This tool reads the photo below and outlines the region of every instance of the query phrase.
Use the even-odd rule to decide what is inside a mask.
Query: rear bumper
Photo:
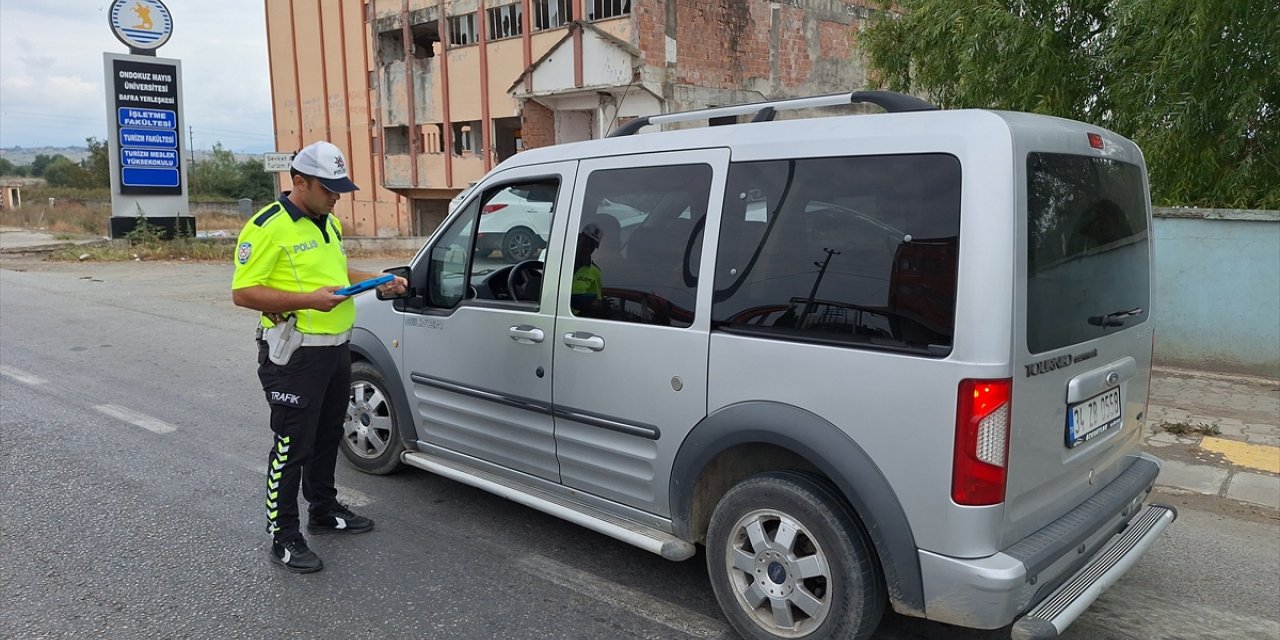
[[[1018,621],[1019,638],[1055,637],[1104,591],[1129,569],[1176,516],[1174,509],[1154,504],[1143,509],[1143,500],[1152,488],[1160,467],[1157,459],[1142,454],[1108,486],[1064,516],[1002,552],[984,558],[955,558],[924,551],[919,552],[927,619],[973,628],[994,629],[1006,626],[1027,611],[1026,617]],[[1048,628],[1057,629],[1053,635],[1043,635]]]
[[[1172,506],[1153,504],[1131,523],[1124,533],[1061,586],[1014,624],[1011,636],[1013,640],[1046,640],[1056,638],[1106,590],[1131,568],[1166,527],[1176,519],[1178,513]]]

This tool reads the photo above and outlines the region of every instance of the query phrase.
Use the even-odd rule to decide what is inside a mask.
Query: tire
[[[404,450],[401,434],[401,414],[395,410],[391,395],[381,373],[369,363],[361,361],[353,363],[348,411],[344,423],[340,449],[349,462],[358,469],[371,474],[382,475],[394,472],[401,468],[400,455]]]
[[[505,259],[511,262],[522,262],[536,257],[541,245],[541,239],[528,228],[518,227],[507,232],[503,238],[501,250]]]
[[[709,577],[718,602],[733,627],[746,639],[769,640],[804,638],[811,640],[864,640],[874,633],[885,610],[887,597],[881,572],[867,537],[842,498],[822,480],[796,472],[780,471],[753,476],[732,487],[721,499],[712,514],[707,533],[707,561]]]

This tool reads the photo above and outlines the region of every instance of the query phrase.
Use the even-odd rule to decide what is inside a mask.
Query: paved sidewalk
[[[1280,510],[1280,380],[1228,375],[1168,368],[1156,368],[1153,373],[1144,444],[1147,451],[1165,460],[1157,484],[1174,490],[1219,496]]]
[[[11,227],[0,227],[0,253],[35,253],[51,251],[69,244],[80,245],[98,244],[107,241],[103,238],[81,234],[75,234]]]

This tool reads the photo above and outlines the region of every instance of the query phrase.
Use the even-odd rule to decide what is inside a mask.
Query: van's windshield
[[[1150,245],[1145,189],[1141,169],[1136,165],[1103,158],[1051,153],[1028,154],[1027,346],[1030,353],[1040,353],[1090,340],[1144,321],[1149,311]]]

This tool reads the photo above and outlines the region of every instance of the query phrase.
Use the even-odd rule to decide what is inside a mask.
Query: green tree
[[[11,161],[6,158],[0,158],[0,176],[11,176],[15,175],[16,166]]]
[[[60,154],[43,168],[43,177],[50,186],[61,187],[87,187],[90,179],[87,171],[80,164]]]
[[[250,198],[257,201],[273,199],[276,195],[275,173],[265,172],[263,163],[256,159],[250,159],[238,165],[240,177],[239,188],[237,198]]]
[[[240,177],[238,163],[233,152],[222,147],[221,143],[216,143],[213,148],[210,157],[196,162],[190,176],[192,192],[199,195],[211,195],[235,197],[239,187]]]
[[[36,177],[42,177],[47,167],[60,158],[69,161],[71,160],[62,154],[56,154],[52,156],[45,154],[37,154],[30,166],[30,175]]]
[[[860,36],[880,86],[927,95],[945,108],[999,108],[1056,115],[1104,126],[1135,140],[1144,150],[1150,169],[1153,198],[1158,204],[1239,207],[1280,208],[1280,7],[1272,0],[904,0],[886,1]]]
[[[92,187],[110,187],[110,169],[109,146],[105,140],[100,141],[93,136],[86,139],[86,144],[89,150],[89,154],[82,164],[86,172],[87,182],[85,186]]]

